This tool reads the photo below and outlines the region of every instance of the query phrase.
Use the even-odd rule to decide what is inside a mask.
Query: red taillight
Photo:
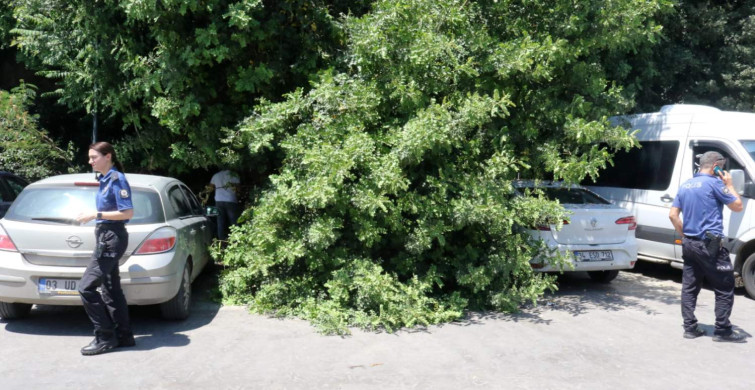
[[[134,253],[136,255],[152,254],[166,252],[171,250],[174,248],[176,241],[176,230],[169,228],[163,228],[152,233],[147,240],[146,239]]]
[[[629,224],[629,230],[635,230],[637,225],[636,220],[634,216],[631,216],[627,217],[621,218],[615,221],[616,224]]]
[[[542,225],[537,225],[537,230],[544,231],[551,231],[551,225],[549,224],[544,224]],[[568,225],[569,223],[569,221],[567,220],[563,220],[562,223],[564,225]]]
[[[11,251],[17,251],[17,249],[15,245],[2,227],[0,227],[0,250]]]
[[[99,183],[97,182],[74,182],[74,185],[77,186],[91,186],[95,187],[99,186]]]

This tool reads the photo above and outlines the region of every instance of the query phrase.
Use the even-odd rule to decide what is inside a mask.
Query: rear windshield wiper
[[[76,225],[80,225],[81,223],[77,221],[78,220],[72,218],[50,217],[33,217],[32,220],[43,221],[53,222],[65,224]]]

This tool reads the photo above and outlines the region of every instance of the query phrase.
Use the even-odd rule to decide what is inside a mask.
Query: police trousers
[[[732,333],[732,326],[729,320],[732,310],[734,299],[734,279],[733,270],[729,256],[729,252],[725,247],[715,248],[710,248],[709,241],[684,237],[682,244],[684,265],[683,266],[682,292],[681,296],[683,324],[685,331],[693,331],[697,326],[697,320],[694,313],[698,295],[705,280],[709,283],[715,294],[715,327],[714,334],[721,335],[727,335]]]
[[[95,230],[96,248],[80,282],[78,288],[85,310],[93,324],[95,329],[95,334],[107,337],[114,335],[116,331],[120,333],[131,331],[127,303],[121,287],[119,272],[119,261],[125,252],[128,244],[128,235],[124,223],[114,223],[112,224],[97,224]]]

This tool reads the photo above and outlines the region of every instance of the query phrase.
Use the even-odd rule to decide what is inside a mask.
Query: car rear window
[[[66,220],[72,220],[81,212],[95,209],[95,200],[98,187],[94,186],[63,186],[59,187],[50,187],[28,188],[20,194],[4,218],[17,221],[33,221],[39,223],[60,223]],[[160,223],[166,221],[158,193],[152,190],[132,188],[132,202],[134,206],[134,217],[130,220],[129,225]]]
[[[608,201],[591,192],[582,189],[574,188],[543,187],[538,189],[544,194],[544,196],[550,200],[556,200],[562,204],[611,204]],[[528,190],[533,191],[533,188],[528,188]]]

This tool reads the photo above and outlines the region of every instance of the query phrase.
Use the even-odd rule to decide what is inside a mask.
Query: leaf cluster
[[[73,168],[73,145],[69,144],[67,149],[62,149],[48,136],[46,131],[38,128],[36,116],[32,115],[27,111],[27,107],[36,95],[36,89],[33,85],[22,83],[11,91],[0,90],[0,170],[8,171],[32,181],[56,174],[66,172]]]
[[[122,124],[123,129],[109,130],[111,140],[126,135],[120,144],[129,150],[132,164],[141,164],[144,170],[166,169],[176,175],[193,168],[204,168],[225,163],[217,152],[223,146],[217,136],[220,128],[233,126],[249,112],[258,98],[279,99],[283,92],[305,84],[310,76],[323,66],[341,45],[340,25],[332,15],[350,11],[361,12],[366,9],[366,1],[332,1],[286,0],[282,1],[240,0],[233,1],[115,0],[16,0],[14,6],[16,43],[28,66],[59,82],[59,89],[53,92],[61,102],[72,108],[84,107],[106,119],[104,128]]]
[[[306,317],[330,332],[344,332],[348,326],[388,329],[457,319],[468,307],[513,311],[524,302],[533,302],[547,290],[555,288],[554,277],[533,272],[528,262],[544,249],[526,233],[526,228],[548,219],[562,220],[567,217],[560,205],[532,196],[517,196],[510,183],[518,177],[563,179],[572,182],[597,173],[608,162],[613,149],[633,147],[634,139],[622,129],[610,127],[606,118],[632,106],[601,60],[632,50],[658,34],[650,17],[663,6],[659,2],[626,0],[610,2],[532,1],[376,0],[369,15],[346,18],[347,51],[335,68],[322,72],[310,90],[298,89],[281,102],[261,101],[253,114],[225,133],[229,154],[277,153],[282,156],[280,167],[247,215],[247,223],[234,229],[227,251],[214,253],[229,267],[220,286],[228,301],[248,303],[256,311]]]
[[[673,103],[704,104],[727,110],[740,111],[755,111],[755,98],[752,93],[755,82],[755,38],[753,34],[755,26],[755,2],[748,0],[725,1],[677,0],[673,6],[656,17],[658,24],[663,26],[662,34],[656,44],[639,48],[636,56],[628,61],[629,66],[621,69],[625,73],[627,90],[634,94],[637,104],[635,111],[640,112],[657,111],[660,106]]]

